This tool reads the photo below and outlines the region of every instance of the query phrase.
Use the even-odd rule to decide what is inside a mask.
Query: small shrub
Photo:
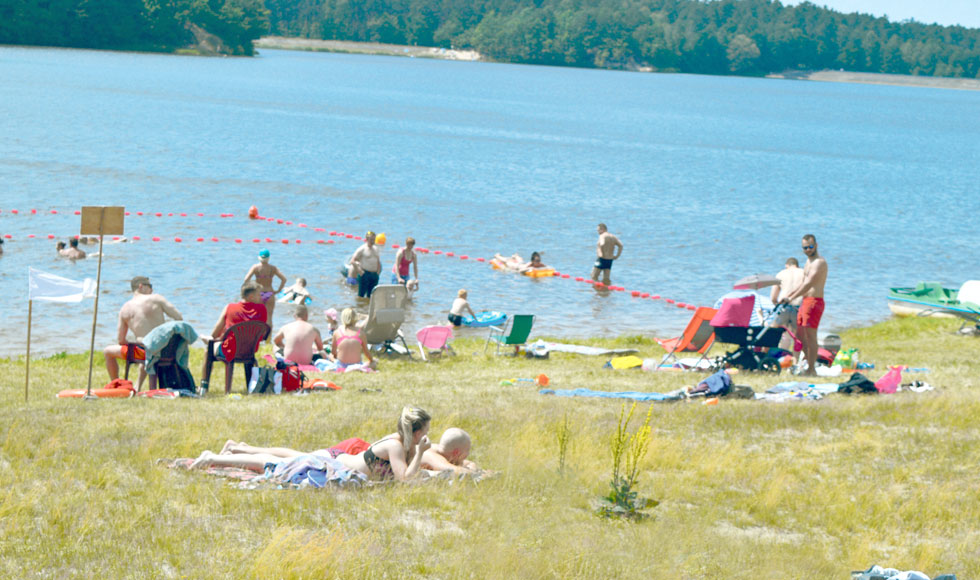
[[[642,510],[658,505],[658,501],[640,497],[634,489],[636,485],[640,460],[645,456],[649,447],[652,431],[650,425],[652,410],[652,404],[643,423],[635,433],[630,433],[629,426],[636,408],[635,402],[626,413],[625,403],[621,410],[616,432],[611,441],[611,449],[613,460],[613,474],[608,495],[601,497],[598,503],[597,514],[603,517],[621,517],[636,521],[648,517]]]
[[[571,436],[571,428],[567,413],[561,422],[556,425],[556,434],[559,448],[559,452],[558,456],[559,460],[559,473],[564,475],[565,466],[565,462],[567,455],[567,451]]]

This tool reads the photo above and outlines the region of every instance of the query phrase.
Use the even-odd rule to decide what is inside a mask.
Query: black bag
[[[196,392],[196,384],[193,377],[188,369],[174,364],[157,368],[157,387],[163,389],[186,390],[192,392]]]
[[[856,372],[851,375],[849,380],[839,385],[838,392],[845,394],[858,394],[869,393],[876,394],[878,391],[874,383],[860,373]]]
[[[258,372],[258,379],[254,389],[250,391],[250,393],[261,394],[274,394],[275,377],[277,370],[271,367],[254,367]]]

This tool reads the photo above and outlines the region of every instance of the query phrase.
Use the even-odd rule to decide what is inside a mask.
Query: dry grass
[[[640,466],[639,494],[661,500],[651,519],[637,524],[598,519],[592,512],[592,499],[607,491],[611,470],[609,443],[622,402],[542,396],[528,382],[501,388],[500,379],[548,374],[555,388],[668,391],[696,381],[697,375],[601,370],[602,359],[555,354],[550,360],[489,359],[475,342],[456,342],[460,356],[430,364],[384,360],[381,374],[339,377],[343,391],[309,396],[251,397],[236,401],[212,394],[205,400],[56,400],[53,394],[62,388],[85,386],[87,355],[58,356],[33,362],[31,402],[23,401],[23,361],[0,361],[0,576],[12,578],[396,578],[599,577],[622,578],[848,578],[848,571],[878,563],[930,573],[955,572],[962,578],[980,577],[980,443],[978,382],[980,339],[953,335],[950,321],[896,320],[844,334],[845,346],[861,348],[863,360],[878,362],[877,379],[886,363],[929,367],[934,393],[860,397],[833,396],[819,402],[778,404],[724,400],[721,405],[655,404],[651,450]],[[500,474],[479,483],[393,485],[357,490],[239,490],[214,477],[162,468],[154,460],[218,449],[227,438],[313,450],[354,435],[369,439],[391,432],[400,407],[409,402],[424,407],[434,415],[433,434],[453,424],[468,430],[476,439],[474,459]],[[558,426],[567,414],[572,425],[564,476],[558,473]],[[641,355],[658,356],[650,342],[626,338],[592,344],[641,348]],[[761,390],[776,379],[744,374],[737,381]]]

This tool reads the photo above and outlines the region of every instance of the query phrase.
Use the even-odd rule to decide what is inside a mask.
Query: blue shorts
[[[462,316],[460,315],[450,313],[448,316],[448,320],[455,326],[462,326]]]
[[[597,259],[594,265],[595,268],[601,270],[607,270],[611,269],[613,263],[612,259],[601,258],[597,258]]]

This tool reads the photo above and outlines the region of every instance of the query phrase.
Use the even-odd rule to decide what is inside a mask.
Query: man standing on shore
[[[127,335],[131,330],[134,336],[133,343],[141,343],[144,337],[152,330],[165,322],[165,314],[178,321],[183,319],[180,312],[162,296],[153,292],[152,285],[147,277],[138,276],[131,279],[131,286],[134,296],[124,304],[119,313],[118,318],[117,344],[107,346],[104,350],[105,365],[111,381],[118,378],[119,368],[117,359],[126,360],[128,352],[128,342]],[[134,360],[145,361],[145,353],[142,346],[135,347]]]
[[[610,283],[610,271],[614,260],[619,258],[623,250],[623,246],[618,237],[608,232],[606,224],[600,222],[597,228],[599,236],[596,250],[597,258],[592,273],[592,281],[598,281],[601,272],[603,276],[603,282],[607,287]]]
[[[807,234],[802,237],[802,248],[807,258],[803,273],[803,281],[796,289],[781,297],[780,303],[792,303],[795,299],[803,297],[797,317],[797,323],[799,330],[799,338],[803,347],[803,352],[807,362],[807,367],[804,372],[805,375],[815,375],[818,347],[817,330],[825,306],[824,299],[824,289],[828,271],[827,262],[819,255],[815,236]]]
[[[358,297],[370,298],[371,293],[378,282],[381,269],[380,255],[375,243],[375,235],[374,231],[368,231],[365,236],[365,242],[356,250],[351,259],[352,270],[357,273],[353,277],[359,277]]]

